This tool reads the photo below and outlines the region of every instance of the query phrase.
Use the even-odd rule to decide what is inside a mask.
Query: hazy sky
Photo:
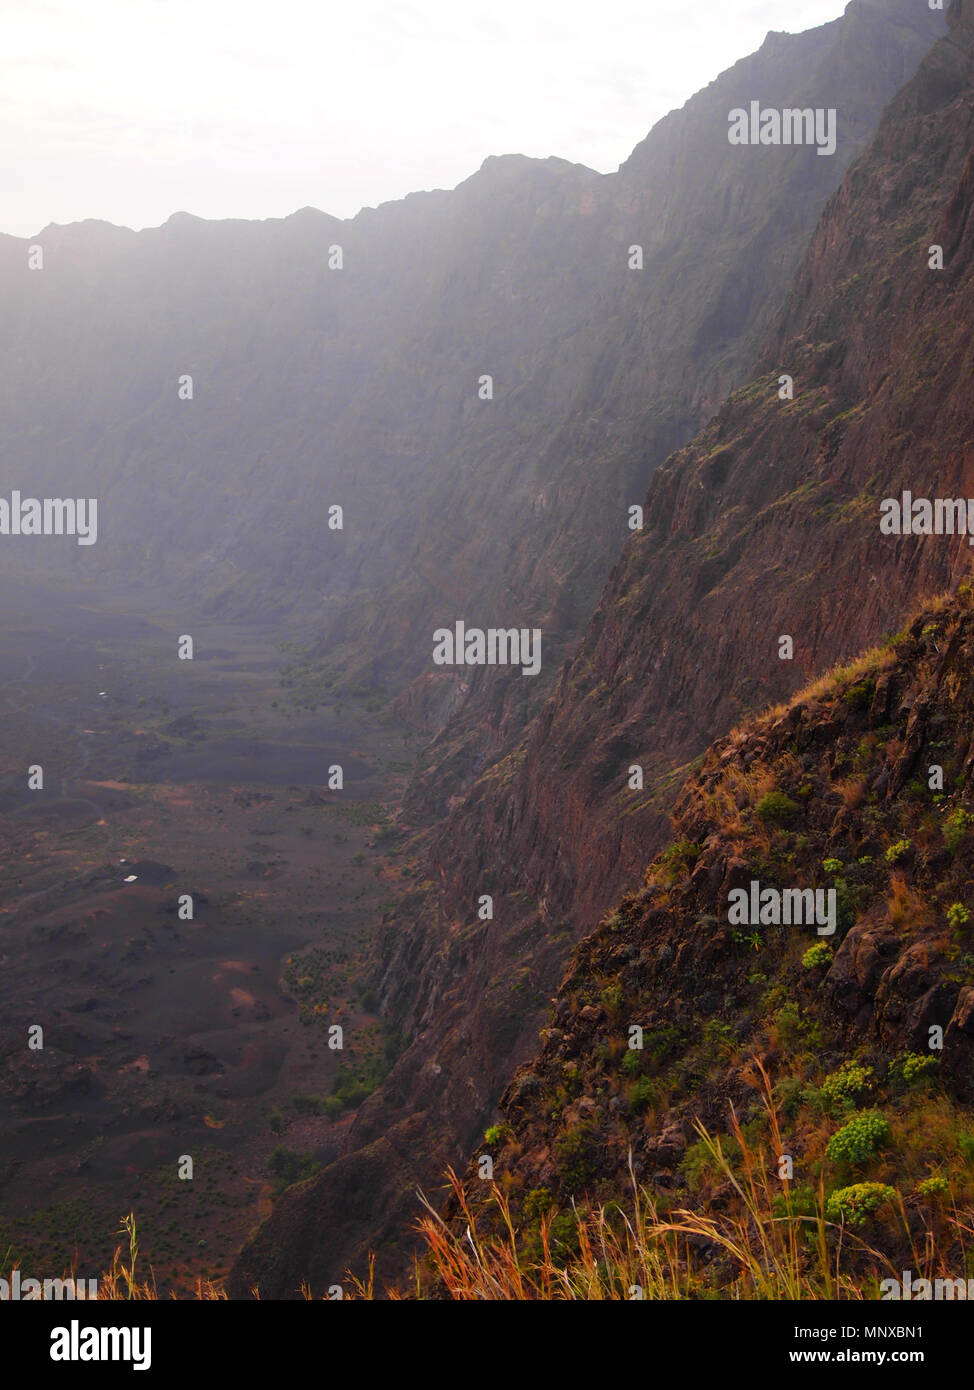
[[[29,237],[48,223],[96,217],[138,228],[158,224],[179,209],[209,218],[282,216],[308,204],[343,217],[419,188],[452,187],[475,171],[488,154],[558,155],[606,172],[617,167],[656,120],[761,43],[769,29],[799,31],[842,14],[845,0],[417,0],[86,0],[0,0],[0,231]]]

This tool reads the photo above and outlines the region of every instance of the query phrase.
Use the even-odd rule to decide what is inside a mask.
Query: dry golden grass
[[[890,889],[887,899],[887,913],[891,925],[902,930],[931,927],[935,921],[935,914],[927,895],[916,890],[909,885],[904,874],[898,871],[893,871],[890,876]]]
[[[749,848],[769,852],[773,843],[773,833],[770,827],[753,818],[752,811],[768,793],[777,789],[778,779],[774,771],[763,764],[756,763],[746,770],[731,764],[724,768],[714,786],[706,795],[705,804],[724,837],[731,840],[738,840]]]
[[[775,1155],[787,1152],[767,1074],[756,1058],[748,1064],[761,1087],[770,1140],[768,1149],[749,1143],[733,1110],[731,1123],[736,1152],[733,1161],[701,1124],[696,1127],[712,1169],[737,1199],[731,1212],[714,1214],[686,1209],[661,1214],[650,1191],[639,1187],[631,1171],[626,1205],[602,1206],[593,1211],[571,1208],[577,1248],[570,1256],[553,1250],[551,1214],[541,1222],[536,1251],[527,1257],[505,1193],[493,1184],[485,1210],[489,1231],[485,1234],[462,1181],[452,1171],[449,1175],[459,1217],[447,1224],[429,1201],[419,1227],[426,1246],[426,1260],[416,1264],[414,1296],[422,1297],[432,1289],[457,1301],[544,1300],[684,1299],[701,1295],[701,1277],[692,1249],[702,1239],[717,1248],[732,1273],[716,1292],[730,1300],[777,1300],[862,1299],[878,1297],[880,1279],[900,1276],[891,1263],[855,1233],[826,1220],[824,1186],[819,1188],[812,1217],[798,1213],[793,1206],[791,1184],[777,1176]],[[935,1225],[932,1221],[918,1240],[911,1236],[902,1197],[887,1219],[910,1242],[914,1269],[927,1277],[947,1273],[939,1259]],[[953,1241],[971,1234],[970,1215],[960,1215],[955,1206],[942,1220]],[[854,1253],[859,1275],[850,1274],[848,1255]]]
[[[835,788],[842,797],[844,805],[851,811],[856,810],[861,804],[866,794],[867,788],[867,780],[860,777],[851,777],[835,783]]]
[[[540,1251],[526,1259],[506,1196],[494,1185],[487,1206],[491,1226],[500,1225],[501,1234],[483,1234],[462,1182],[451,1172],[450,1179],[460,1217],[447,1225],[430,1203],[420,1224],[433,1280],[449,1298],[461,1301],[502,1300],[666,1300],[698,1297],[702,1286],[691,1248],[702,1239],[717,1249],[734,1271],[719,1293],[731,1300],[864,1298],[864,1285],[841,1271],[842,1240],[837,1248],[828,1240],[822,1191],[815,1218],[798,1215],[791,1209],[790,1184],[777,1179],[769,1152],[749,1145],[732,1111],[732,1132],[740,1153],[733,1163],[719,1141],[698,1124],[698,1133],[719,1180],[730,1184],[737,1198],[734,1214],[712,1214],[685,1209],[662,1215],[650,1191],[640,1188],[631,1172],[627,1208],[603,1206],[589,1212],[572,1208],[578,1249],[569,1256],[553,1252],[550,1216],[540,1223]],[[772,1150],[786,1152],[766,1074],[756,1062],[763,1079]],[[843,1230],[842,1239],[866,1254],[882,1277],[892,1272],[880,1254]],[[417,1266],[417,1287],[422,1297],[423,1273]]]
[[[638,1185],[630,1165],[629,1189],[618,1201],[592,1210],[572,1205],[570,1217],[573,1250],[567,1251],[563,1225],[554,1237],[555,1212],[547,1213],[528,1243],[516,1224],[504,1185],[492,1182],[485,1203],[474,1205],[462,1180],[451,1170],[447,1171],[456,1211],[448,1223],[429,1199],[419,1194],[425,1213],[416,1225],[426,1250],[415,1262],[410,1287],[376,1291],[374,1257],[362,1279],[348,1272],[343,1296],[355,1300],[444,1298],[457,1301],[680,1300],[714,1295],[730,1300],[861,1300],[879,1297],[879,1280],[900,1277],[900,1270],[858,1234],[825,1218],[825,1188],[820,1182],[812,1216],[796,1210],[791,1182],[778,1177],[776,1156],[788,1152],[788,1141],[782,1133],[769,1077],[759,1059],[747,1062],[750,1079],[760,1089],[767,1122],[767,1144],[750,1142],[731,1108],[732,1155],[701,1123],[696,1127],[709,1169],[734,1198],[720,1213],[684,1208],[663,1213],[650,1190]],[[919,1234],[912,1233],[902,1194],[883,1222],[909,1251],[914,1277],[951,1277],[941,1252],[947,1246],[966,1268],[967,1248],[974,1233],[970,1210],[961,1211],[953,1191],[950,1200],[934,1208]],[[139,1254],[134,1216],[122,1221],[124,1239],[99,1287],[100,1300],[152,1300],[158,1297],[154,1278],[142,1279],[137,1272]],[[720,1253],[720,1287],[709,1286],[697,1253],[701,1241]],[[203,1302],[227,1298],[218,1282],[199,1280],[192,1298]],[[944,1107],[937,1138],[946,1152],[953,1120]],[[308,1301],[315,1297],[306,1283],[300,1293]]]
[[[893,667],[897,659],[895,651],[889,648],[873,648],[852,662],[836,664],[785,701],[766,708],[752,721],[738,725],[731,731],[730,740],[738,744],[749,735],[765,730],[790,712],[794,706],[814,701],[825,701],[835,698],[844,687],[854,683],[867,675],[876,675]]]
[[[850,662],[836,664],[797,692],[786,701],[777,703],[760,712],[757,718],[735,726],[730,732],[729,741],[738,746],[749,735],[768,727],[788,713],[796,704],[833,698],[843,686],[854,682],[869,674],[877,674],[892,667],[897,660],[894,648],[887,646],[871,648]],[[961,601],[967,608],[974,604],[974,588],[968,580],[959,585],[956,593],[949,590],[942,591],[921,600],[904,625],[905,630],[921,615],[933,617]]]

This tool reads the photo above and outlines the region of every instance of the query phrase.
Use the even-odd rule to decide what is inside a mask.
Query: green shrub
[[[822,861],[822,866],[825,872],[831,876],[834,876],[842,871],[843,867],[842,861],[837,858],[829,857]]]
[[[958,806],[944,822],[943,835],[945,843],[952,853],[956,850],[967,834],[974,821],[974,817],[963,808]]]
[[[524,1201],[523,1213],[526,1221],[530,1223],[536,1222],[549,1211],[554,1204],[554,1200],[549,1190],[545,1188],[537,1188],[530,1191]]]
[[[485,1131],[484,1140],[485,1144],[489,1146],[495,1146],[502,1142],[506,1135],[507,1126],[502,1123],[491,1126]]]
[[[816,1191],[809,1183],[792,1188],[788,1194],[780,1193],[773,1198],[773,1213],[776,1218],[786,1218],[790,1212],[791,1216],[814,1218],[817,1214],[818,1208]]]
[[[592,1124],[582,1124],[571,1129],[557,1139],[558,1171],[564,1188],[571,1194],[577,1193],[597,1176],[599,1137],[597,1129]]]
[[[837,877],[835,881],[837,929],[844,935],[855,923],[862,901],[870,895],[865,885],[852,886],[845,878]]]
[[[562,1067],[562,1083],[569,1095],[576,1097],[582,1092],[582,1075],[578,1064],[567,1060]]]
[[[955,902],[947,909],[947,920],[948,924],[952,930],[958,930],[969,922],[970,918],[970,913],[963,904]]]
[[[917,1183],[916,1192],[920,1196],[936,1199],[949,1194],[949,1181],[941,1175],[933,1175]]]
[[[887,864],[893,865],[900,861],[909,852],[912,847],[909,839],[902,839],[888,846],[884,857]]]
[[[712,1182],[716,1178],[717,1168],[713,1154],[705,1139],[700,1139],[689,1145],[679,1163],[679,1171],[685,1179],[691,1191],[698,1192],[705,1182]],[[724,1154],[733,1161],[739,1152],[739,1145],[734,1141],[727,1140],[725,1135],[720,1141]]]
[[[890,1062],[888,1072],[890,1081],[907,1086],[930,1077],[937,1069],[938,1059],[931,1055],[911,1052],[899,1055]]]
[[[833,954],[830,948],[822,941],[809,947],[802,956],[802,966],[807,969],[826,969],[832,964]]]
[[[552,1218],[549,1228],[549,1237],[552,1250],[558,1253],[560,1257],[577,1252],[579,1245],[579,1224],[574,1212],[560,1212]]]
[[[783,1114],[789,1119],[794,1119],[800,1110],[804,1097],[804,1086],[802,1080],[796,1076],[784,1076],[779,1079],[774,1087],[774,1097]]]
[[[635,1078],[643,1071],[644,1062],[643,1052],[637,1049],[627,1049],[621,1064],[621,1071],[627,1078]]]
[[[292,1106],[298,1114],[303,1116],[322,1114],[324,1107],[324,1102],[321,1096],[317,1095],[296,1093],[292,1098]]]
[[[863,1111],[850,1119],[829,1141],[826,1151],[827,1157],[833,1161],[852,1165],[864,1162],[872,1157],[881,1144],[888,1141],[891,1133],[889,1123],[879,1110]]]
[[[338,1077],[333,1085],[333,1094],[331,1099],[338,1099],[345,1108],[354,1109],[372,1093],[373,1087],[352,1074],[347,1074]]]
[[[821,1029],[818,1023],[802,1010],[795,1001],[789,1000],[774,1014],[774,1022],[782,1043],[788,1050],[816,1049],[822,1045]]]
[[[280,1144],[272,1152],[267,1161],[268,1170],[278,1179],[274,1189],[277,1195],[289,1185],[312,1176],[322,1166],[312,1153],[300,1154]]]
[[[874,690],[874,681],[866,680],[850,686],[841,697],[844,704],[849,708],[856,711],[863,711],[867,709],[872,701]]]
[[[600,1002],[610,1016],[617,1016],[622,1009],[625,999],[624,991],[618,983],[606,987],[601,991]]]
[[[958,1134],[957,1141],[957,1147],[962,1156],[970,1162],[974,1162],[974,1131],[963,1131]]]
[[[629,1095],[629,1102],[634,1113],[641,1113],[651,1105],[657,1094],[657,1087],[651,1077],[641,1077],[635,1083]]]
[[[652,1058],[657,1063],[661,1061],[667,1053],[684,1043],[684,1032],[680,1026],[673,1024],[664,1024],[644,1036],[644,1049]]]
[[[757,805],[756,812],[759,818],[766,822],[778,824],[787,824],[792,822],[800,809],[797,803],[784,793],[777,790],[766,794]]]
[[[860,1227],[882,1206],[895,1200],[897,1196],[896,1190],[888,1185],[875,1182],[863,1182],[837,1190],[829,1196],[826,1206],[826,1219],[835,1222],[843,1222],[852,1227]]]
[[[661,856],[666,879],[671,883],[675,883],[690,876],[701,851],[701,847],[698,843],[687,840],[680,840],[669,846]]]
[[[858,1095],[869,1088],[874,1078],[873,1068],[850,1058],[837,1070],[826,1077],[821,1086],[820,1091],[828,1109],[854,1106]]]

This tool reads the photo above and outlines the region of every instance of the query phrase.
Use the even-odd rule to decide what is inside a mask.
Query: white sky
[[[341,217],[417,189],[454,186],[475,171],[488,154],[558,155],[604,172],[617,168],[656,120],[759,45],[769,29],[797,32],[842,14],[846,0],[261,0],[0,0],[0,231],[30,237],[47,224],[96,217],[136,228],[157,225],[178,209],[209,218],[282,216],[309,204]]]

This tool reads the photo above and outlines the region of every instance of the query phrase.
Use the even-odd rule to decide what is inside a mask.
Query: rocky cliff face
[[[971,803],[974,625],[970,582],[954,598],[928,607],[895,639],[712,746],[677,798],[670,845],[573,956],[537,1055],[515,1075],[500,1105],[505,1120],[482,1145],[529,1236],[538,1214],[583,1198],[624,1200],[633,1174],[664,1202],[718,1216],[733,1210],[738,1196],[714,1170],[696,1127],[702,1123],[734,1155],[731,1106],[753,1142],[770,1142],[760,1068],[769,1077],[800,1210],[821,1181],[826,1201],[857,1183],[880,1183],[903,1197],[906,1221],[871,1222],[870,1243],[901,1264],[936,1206],[928,1180],[939,1179],[961,1213],[973,1202],[974,1046],[974,816]],[[877,1150],[847,1162],[829,1142],[839,1130],[866,1114],[881,1117]],[[790,890],[819,892],[821,912],[775,924],[773,898]],[[946,1272],[964,1270],[962,1233],[938,1229]],[[725,1290],[732,1276],[713,1242],[698,1261]],[[475,1209],[488,1188],[473,1168],[466,1185]],[[837,1264],[857,1264],[854,1247]],[[749,910],[755,884],[761,912]]]
[[[416,795],[437,814],[484,754],[520,726],[589,616],[625,533],[626,506],[642,495],[650,470],[694,431],[729,387],[742,379],[760,330],[783,291],[825,201],[874,130],[882,107],[939,33],[943,18],[906,0],[853,1],[846,17],[804,36],[779,36],[662,124],[617,174],[604,177],[559,159],[493,158],[455,191],[418,194],[341,222],[309,208],[280,221],[210,223],[179,213],[162,227],[137,233],[96,223],[47,228],[33,240],[44,249],[44,271],[27,270],[27,240],[0,237],[1,485],[101,498],[99,545],[62,552],[77,578],[96,569],[128,584],[172,585],[225,613],[297,612],[316,636],[322,673],[399,692],[417,677],[428,683],[433,629],[445,622],[545,626],[545,675],[484,696],[497,715],[484,741],[478,703],[453,756],[438,751],[436,786]],[[796,147],[727,162],[727,111],[759,90],[763,100],[827,101],[834,91],[848,104],[834,158]],[[446,674],[447,694],[407,701],[434,724],[454,704],[456,677]],[[644,244],[645,270],[628,269],[628,247]],[[345,507],[344,530],[329,529],[331,505]],[[178,399],[177,380],[192,375],[193,401]],[[481,375],[494,377],[494,400],[478,398]],[[30,566],[38,557],[20,546],[15,563]]]
[[[487,764],[510,750],[587,622],[625,535],[628,506],[641,500],[653,469],[703,425],[731,390],[747,378],[825,202],[841,176],[835,159],[854,160],[871,138],[883,107],[915,70],[940,27],[940,15],[899,0],[878,5],[851,3],[842,18],[801,35],[771,34],[758,52],[741,61],[657,125],[619,170],[592,190],[592,216],[605,224],[599,249],[601,298],[596,313],[580,314],[570,351],[582,370],[554,430],[492,468],[493,482],[479,475],[461,514],[503,518],[503,578],[492,590],[490,560],[474,546],[440,557],[442,574],[473,562],[487,579],[488,608],[506,623],[541,625],[546,646],[542,678],[530,683],[505,670],[475,670],[454,716],[434,741],[406,802],[411,815],[440,814]],[[766,107],[837,107],[841,134],[836,157],[822,158],[809,147],[730,148],[726,137],[729,111],[759,98]],[[643,270],[629,270],[627,250],[634,244],[643,250]],[[526,467],[535,487],[526,504],[521,487]],[[417,539],[417,562],[428,541],[425,529]]]
[[[874,143],[829,203],[754,380],[730,399],[693,443],[656,472],[645,499],[645,528],[626,545],[580,646],[526,737],[484,773],[453,812],[432,846],[431,885],[402,907],[386,933],[380,971],[387,1013],[413,1040],[384,1089],[362,1108],[344,1159],[305,1189],[285,1196],[270,1223],[245,1250],[234,1278],[239,1287],[257,1277],[272,1293],[287,1293],[298,1270],[320,1280],[365,1249],[401,1239],[415,1181],[432,1182],[443,1164],[471,1145],[513,1064],[530,1056],[544,998],[554,986],[568,950],[660,846],[684,766],[739,715],[792,692],[811,675],[893,630],[922,595],[948,586],[969,563],[966,537],[883,537],[879,531],[879,501],[908,488],[917,495],[963,496],[971,462],[971,225],[974,10],[967,0],[953,9],[953,27],[886,113]],[[346,1205],[352,1190],[374,1217],[363,1230]],[[475,919],[481,893],[494,895],[494,921]],[[944,270],[930,270],[927,251],[933,242],[944,245]],[[779,399],[779,377],[794,379],[794,399]],[[629,768],[643,767],[644,788],[630,791]],[[782,636],[793,639],[793,658],[780,659]]]
[[[519,768],[501,796],[489,774],[459,809],[441,837],[443,868],[467,845],[471,877],[504,865],[505,881],[587,916],[626,875],[636,873],[660,822],[651,795],[627,794],[624,773],[632,760],[664,775],[700,752],[711,734],[894,627],[918,596],[945,586],[970,550],[963,538],[886,538],[879,533],[879,504],[888,495],[962,495],[970,464],[969,337],[963,326],[971,309],[970,31],[965,13],[886,114],[875,143],[827,207],[777,330],[758,365],[762,374],[729,401],[691,446],[658,470],[645,500],[646,525],[624,550],[575,659],[564,667],[553,697],[511,761]],[[928,250],[935,243],[944,246],[945,270],[930,271]],[[795,400],[779,400],[780,375],[794,377]],[[794,660],[778,660],[778,638],[794,637]]]

